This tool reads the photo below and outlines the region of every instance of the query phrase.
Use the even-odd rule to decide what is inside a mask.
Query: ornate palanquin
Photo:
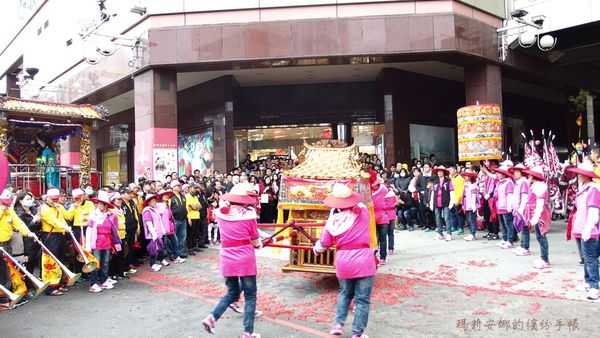
[[[69,137],[80,137],[79,168],[77,174],[78,184],[90,183],[91,161],[91,148],[90,141],[92,130],[92,124],[96,121],[105,121],[108,113],[104,107],[87,104],[75,104],[51,102],[8,97],[2,97],[0,101],[0,149],[9,161],[15,172],[10,173],[18,176],[22,180],[35,180],[35,177],[27,176],[31,172],[22,168],[36,167],[41,165],[35,153],[39,153],[40,144],[54,144]],[[8,168],[0,168],[5,173],[9,172]],[[44,175],[42,168],[37,175]],[[8,175],[0,177],[8,180]],[[21,171],[28,171],[26,175]]]
[[[312,247],[315,240],[319,238],[323,225],[330,213],[330,208],[323,204],[323,200],[331,191],[334,184],[338,182],[349,185],[354,191],[361,193],[371,215],[370,228],[372,247],[376,247],[376,232],[369,180],[361,176],[360,165],[356,159],[357,149],[355,145],[350,146],[329,142],[316,145],[304,144],[305,148],[300,157],[303,161],[294,168],[284,172],[279,193],[278,216],[277,223],[291,222],[312,224],[316,226],[304,226],[303,228],[309,236],[305,236],[300,232],[289,230],[286,236],[292,247]],[[289,263],[283,267],[283,271],[297,271],[327,273],[335,273],[335,247],[316,257],[311,250],[290,249]],[[287,219],[283,218],[288,213]]]

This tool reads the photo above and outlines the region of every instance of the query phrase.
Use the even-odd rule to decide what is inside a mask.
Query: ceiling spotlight
[[[537,25],[541,27],[546,19],[547,18],[543,15],[532,16],[532,22]]]
[[[510,16],[515,19],[519,19],[525,17],[528,13],[527,11],[522,9],[517,9],[519,10],[515,10],[510,13]]]
[[[139,14],[141,16],[145,15],[147,12],[147,8],[142,6],[134,6],[130,9],[130,13],[131,12],[135,14]]]
[[[94,65],[98,63],[100,58],[100,54],[94,49],[91,49],[91,48],[87,50],[84,55],[84,58],[86,62],[92,65]]]
[[[97,52],[105,56],[109,56],[115,53],[116,49],[116,45],[111,41],[108,39],[102,39],[97,45]]]
[[[539,39],[539,46],[541,50],[547,51],[551,49],[556,45],[557,39],[556,39],[552,36],[548,34],[546,34]]]

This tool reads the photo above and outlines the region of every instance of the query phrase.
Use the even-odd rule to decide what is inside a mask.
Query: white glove
[[[28,237],[36,240],[38,239],[37,235],[33,232],[29,232],[27,236]]]
[[[155,241],[159,238],[158,237],[157,233],[153,231],[152,233],[151,231],[151,237],[153,241]]]
[[[315,255],[319,255],[321,253],[317,250],[316,246],[313,246],[313,250],[312,250]]]
[[[588,227],[585,227],[581,235],[581,239],[584,241],[588,241],[591,237],[592,228]]]
[[[121,244],[115,244],[115,248],[117,252],[120,252],[122,249]]]
[[[491,197],[490,196],[489,194],[485,194],[484,197],[485,200],[487,200]]]
[[[259,243],[258,246],[254,246],[255,249],[262,249],[263,247],[263,243],[260,239],[258,242]]]
[[[66,225],[65,225],[64,229],[68,232],[72,232],[72,230],[70,226]]]
[[[535,218],[532,218],[530,222],[532,226],[536,226],[538,224],[539,220],[539,218],[537,217],[533,217]]]

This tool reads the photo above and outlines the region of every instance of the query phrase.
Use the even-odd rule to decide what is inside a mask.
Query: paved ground
[[[517,257],[508,251],[495,248],[495,242],[480,241],[469,243],[459,239],[449,243],[432,241],[432,235],[420,231],[396,233],[396,246],[400,249],[397,255],[391,257],[391,264],[380,269],[372,302],[371,316],[367,332],[372,338],[391,337],[501,337],[508,335],[523,337],[574,337],[595,336],[599,329],[600,304],[583,300],[584,295],[571,290],[582,281],[583,274],[578,262],[575,244],[564,240],[564,222],[558,222],[550,236],[550,255],[553,268],[540,272],[530,267],[534,257]],[[168,267],[159,273],[141,272],[132,280],[119,283],[115,289],[99,294],[90,294],[82,287],[76,287],[63,297],[44,297],[11,311],[0,312],[0,337],[114,337],[126,335],[138,337],[203,337],[200,322],[226,289],[218,275],[217,250],[209,250],[181,265]],[[335,308],[337,283],[331,276],[302,273],[285,274],[279,271],[283,261],[266,257],[259,257],[259,307],[267,314],[256,322],[256,331],[269,338],[329,337],[326,333]],[[217,324],[217,337],[236,337],[241,331],[242,316],[229,311]],[[537,242],[533,240],[532,247],[534,254],[538,252]],[[261,256],[272,254],[266,250]]]

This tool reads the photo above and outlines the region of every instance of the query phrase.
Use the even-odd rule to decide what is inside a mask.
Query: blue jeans
[[[387,258],[387,237],[388,225],[386,224],[379,224],[375,227],[377,227],[377,236],[379,247],[379,249],[380,259],[383,260]]]
[[[436,207],[434,208],[435,216],[435,220],[438,234],[443,234],[444,228],[444,222],[446,226],[446,231],[450,232],[450,228],[449,225],[451,224],[449,218],[449,208],[447,207]]]
[[[174,222],[175,228],[175,232],[177,239],[177,256],[181,256],[185,253],[187,252],[187,220],[183,220],[181,221],[175,220]]]
[[[165,245],[167,253],[169,258],[173,260],[179,256],[177,248],[178,246],[178,239],[176,233],[170,235],[166,235],[163,237],[163,241]]]
[[[598,259],[600,255],[600,240],[598,239],[591,238],[587,241],[581,240],[581,245],[584,258],[584,270],[585,282],[588,284],[590,288],[597,289],[599,288],[599,264]]]
[[[522,230],[521,233],[521,247],[524,249],[529,250],[530,244],[530,231],[527,225],[525,225]]]
[[[515,233],[515,229],[513,223],[513,215],[512,213],[509,213],[505,214],[498,214],[498,220],[502,230],[502,240],[508,242],[513,243],[514,239],[516,238]]]
[[[227,293],[219,302],[212,311],[213,316],[217,321],[227,309],[230,304],[239,301],[241,292],[244,292],[245,305],[244,310],[244,319],[243,324],[244,328],[244,332],[253,333],[256,307],[256,297],[257,291],[256,276],[247,276],[243,277],[226,277],[225,283],[227,287]]]
[[[97,269],[90,273],[90,285],[99,284],[103,284],[108,278],[111,254],[111,250],[107,249],[101,250],[93,249],[91,253],[92,253],[94,257],[98,260],[99,264]]]
[[[395,240],[394,235],[394,222],[392,219],[388,225],[387,230],[387,234],[388,250],[394,250],[394,244]]]
[[[370,301],[372,289],[375,281],[375,276],[352,279],[344,279],[338,278],[340,287],[336,312],[335,323],[345,324],[350,304],[353,298],[355,302],[355,310],[354,319],[352,327],[352,333],[356,335],[362,335],[367,325],[368,321]]]
[[[418,210],[415,206],[406,210],[399,210],[398,213],[399,220],[402,225],[406,225],[409,228],[414,228],[414,226],[412,222],[412,218],[417,218],[418,220]]]
[[[450,229],[456,230],[460,229],[464,229],[465,221],[465,217],[460,208],[456,207],[455,210],[449,210],[449,216],[450,226],[449,224]]]
[[[475,236],[477,229],[477,220],[476,211],[466,211],[466,219],[469,224],[469,227],[471,235]]]
[[[541,258],[543,261],[548,262],[549,260],[549,246],[548,241],[546,235],[541,235],[541,233],[539,228],[536,224],[535,228],[536,234],[536,238],[540,246],[540,254]]]

